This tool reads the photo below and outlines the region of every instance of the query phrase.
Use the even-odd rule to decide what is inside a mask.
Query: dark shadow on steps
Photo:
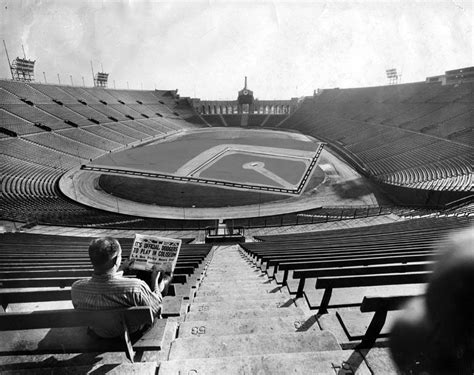
[[[108,374],[118,365],[112,364],[105,364],[100,367],[96,369],[93,371],[89,372],[90,375],[103,375]]]
[[[317,315],[313,315],[297,328],[296,332],[304,332],[309,330],[312,326],[318,322],[318,317]]]
[[[283,286],[278,286],[273,289],[267,292],[270,293],[275,293],[280,291],[282,287]]]
[[[340,366],[341,367],[337,373],[338,375],[355,374],[361,365],[364,360],[364,356],[358,350],[354,350],[346,361],[343,361]],[[365,354],[367,354],[369,350],[365,350]]]
[[[89,373],[97,375],[110,373],[119,364],[103,364],[91,372],[96,363],[100,362],[102,358],[100,353],[83,353],[67,360],[59,360],[53,355],[41,361],[14,363],[0,365],[0,372],[15,371],[25,370],[32,373],[41,372],[41,369],[48,369],[52,372],[57,373],[71,373],[69,374]],[[74,367],[77,367],[78,372],[74,372]]]
[[[378,337],[381,337],[380,333],[382,329],[385,324],[387,316],[387,310],[379,310],[375,312],[375,313],[370,324],[366,331],[365,335],[362,340],[360,344],[355,349],[362,349],[369,348],[373,347]]]
[[[285,301],[285,302],[278,305],[279,308],[286,308],[292,306],[294,304],[294,300],[290,298],[289,300]]]

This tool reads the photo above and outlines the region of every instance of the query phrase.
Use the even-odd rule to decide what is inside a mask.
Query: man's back
[[[153,293],[145,282],[139,279],[123,277],[121,272],[113,272],[105,274],[94,274],[90,279],[77,280],[72,286],[71,295],[73,304],[75,308],[83,310],[107,310],[117,308],[140,306],[146,306],[150,307],[154,316],[158,316],[160,311],[162,298],[160,293]],[[119,322],[110,321],[107,326],[95,327],[91,327],[95,333],[102,337],[115,337],[120,335],[124,331]],[[132,332],[141,327],[131,327]]]

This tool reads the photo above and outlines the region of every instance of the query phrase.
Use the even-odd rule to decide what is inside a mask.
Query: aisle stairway
[[[342,350],[335,337],[331,332],[321,329],[316,319],[305,305],[295,304],[286,290],[283,290],[248,262],[238,245],[217,247],[210,263],[190,305],[189,310],[180,324],[177,337],[171,344],[167,361],[160,362],[159,375],[172,374],[315,374],[370,374],[371,372],[359,351]]]

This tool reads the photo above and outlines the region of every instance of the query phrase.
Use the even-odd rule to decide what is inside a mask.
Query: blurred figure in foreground
[[[474,374],[474,227],[453,234],[443,244],[442,255],[432,275],[427,289],[426,298],[413,301],[407,306],[406,314],[395,323],[391,331],[390,345],[392,356],[400,371],[404,374]]]

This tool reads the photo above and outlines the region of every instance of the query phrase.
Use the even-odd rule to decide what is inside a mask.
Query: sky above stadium
[[[249,87],[259,99],[287,99],[291,97],[309,95],[317,88],[372,86],[387,84],[385,69],[395,68],[402,73],[401,82],[423,81],[427,76],[442,74],[447,70],[474,65],[473,6],[471,1],[317,1],[236,1],[232,2],[212,1],[171,2],[145,1],[0,0],[0,32],[7,45],[11,59],[22,55],[22,43],[29,58],[36,60],[36,81],[44,82],[43,71],[49,83],[58,83],[58,73],[63,84],[70,84],[70,74],[75,85],[81,85],[83,76],[88,87],[92,85],[90,60],[98,72],[102,63],[105,72],[110,72],[109,87],[124,88],[142,89],[179,89],[180,95],[212,99],[236,99],[236,92],[243,87],[244,76],[248,75]],[[0,78],[10,78],[5,52],[2,48],[0,67]]]

